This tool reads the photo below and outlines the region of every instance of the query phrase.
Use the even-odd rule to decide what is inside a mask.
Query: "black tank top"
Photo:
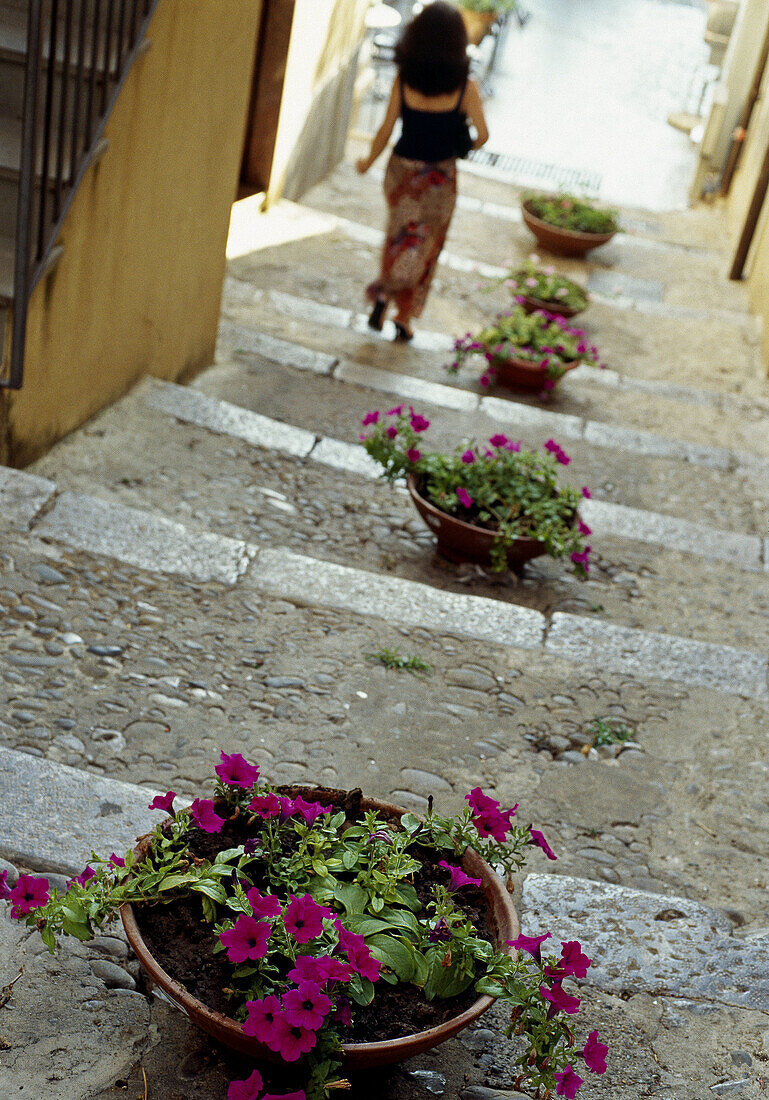
[[[402,133],[394,149],[396,154],[407,159],[418,160],[433,163],[452,158],[456,156],[457,137],[460,109],[466,86],[466,81],[462,86],[456,106],[452,110],[436,112],[420,110],[409,107],[405,101],[403,86],[401,81],[401,105]]]

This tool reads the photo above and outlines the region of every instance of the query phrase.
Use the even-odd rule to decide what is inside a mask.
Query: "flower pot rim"
[[[564,317],[568,320],[585,311],[589,304],[589,298],[583,306],[567,306],[559,305],[555,300],[549,301],[539,299],[531,295],[518,293],[517,297],[521,298],[537,310],[543,310],[551,315]],[[564,309],[568,311],[564,313]]]
[[[592,241],[596,244],[606,243],[620,231],[619,227],[610,231],[597,231],[577,230],[559,226],[545,220],[529,209],[529,200],[521,200],[521,207],[525,219],[530,219],[532,223],[545,228],[549,231],[561,234],[576,242]]]
[[[507,357],[503,356],[493,355],[493,363],[502,365],[509,364],[547,377],[547,373],[533,360],[511,356]],[[582,365],[581,359],[570,361],[562,363],[563,374]]]
[[[410,472],[407,481],[407,487],[415,503],[419,499],[427,510],[444,520],[447,520],[469,531],[494,539],[498,537],[498,532],[470,523],[450,513],[444,512],[419,491],[418,479],[414,472]],[[541,545],[543,541],[530,536],[522,535],[516,537],[516,542],[521,545],[527,543]]]
[[[139,930],[133,905],[126,903],[120,908],[120,916],[131,948],[150,977],[194,1022],[199,1018],[208,1022],[216,1030],[208,1032],[223,1043],[243,1052],[250,1051],[254,1057],[261,1057],[266,1061],[279,1061],[278,1057],[255,1039],[245,1036],[241,1025],[234,1019],[208,1007],[168,974],[150,951]],[[482,994],[463,1012],[431,1028],[392,1039],[358,1043],[342,1043],[342,1052],[348,1067],[378,1066],[396,1062],[433,1047],[453,1037],[489,1009],[496,998]],[[461,864],[482,878],[489,911],[493,911],[495,901],[506,925],[497,929],[499,941],[497,949],[511,955],[516,950],[505,945],[505,940],[517,938],[520,933],[519,918],[511,897],[502,880],[478,853],[468,847]],[[379,810],[388,816],[400,816],[412,812],[388,802],[363,796],[360,808]],[[294,788],[322,793],[325,789],[309,784],[289,784]],[[151,834],[139,839],[135,852],[142,852],[142,844]]]

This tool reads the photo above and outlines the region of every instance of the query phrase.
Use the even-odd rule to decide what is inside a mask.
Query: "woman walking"
[[[413,337],[411,321],[422,312],[453,213],[456,197],[456,157],[484,144],[488,135],[478,86],[468,78],[467,35],[459,10],[442,0],[435,0],[407,25],[396,47],[395,58],[398,69],[384,122],[374,138],[369,155],[357,161],[357,171],[365,174],[385,148],[399,116],[402,120],[402,132],[388,163],[384,184],[389,217],[379,279],[366,289],[373,306],[369,319],[369,327],[380,331],[390,302],[395,305],[396,340],[407,341]],[[467,144],[466,115],[478,134],[474,142]]]

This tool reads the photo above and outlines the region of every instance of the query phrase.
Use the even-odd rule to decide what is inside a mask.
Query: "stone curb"
[[[0,466],[0,523],[21,531],[26,531],[34,519],[56,491],[55,483],[47,479],[16,470]]]

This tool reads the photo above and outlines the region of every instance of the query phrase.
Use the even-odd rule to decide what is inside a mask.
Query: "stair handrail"
[[[28,309],[31,295],[39,281],[51,270],[63,250],[56,242],[75,195],[87,171],[107,151],[104,130],[125,81],[137,58],[148,49],[147,28],[161,0],[29,0],[21,139],[21,151],[14,253],[15,259],[9,375],[0,379],[0,388],[20,389],[23,383]],[[71,81],[74,85],[71,112],[69,105]]]

